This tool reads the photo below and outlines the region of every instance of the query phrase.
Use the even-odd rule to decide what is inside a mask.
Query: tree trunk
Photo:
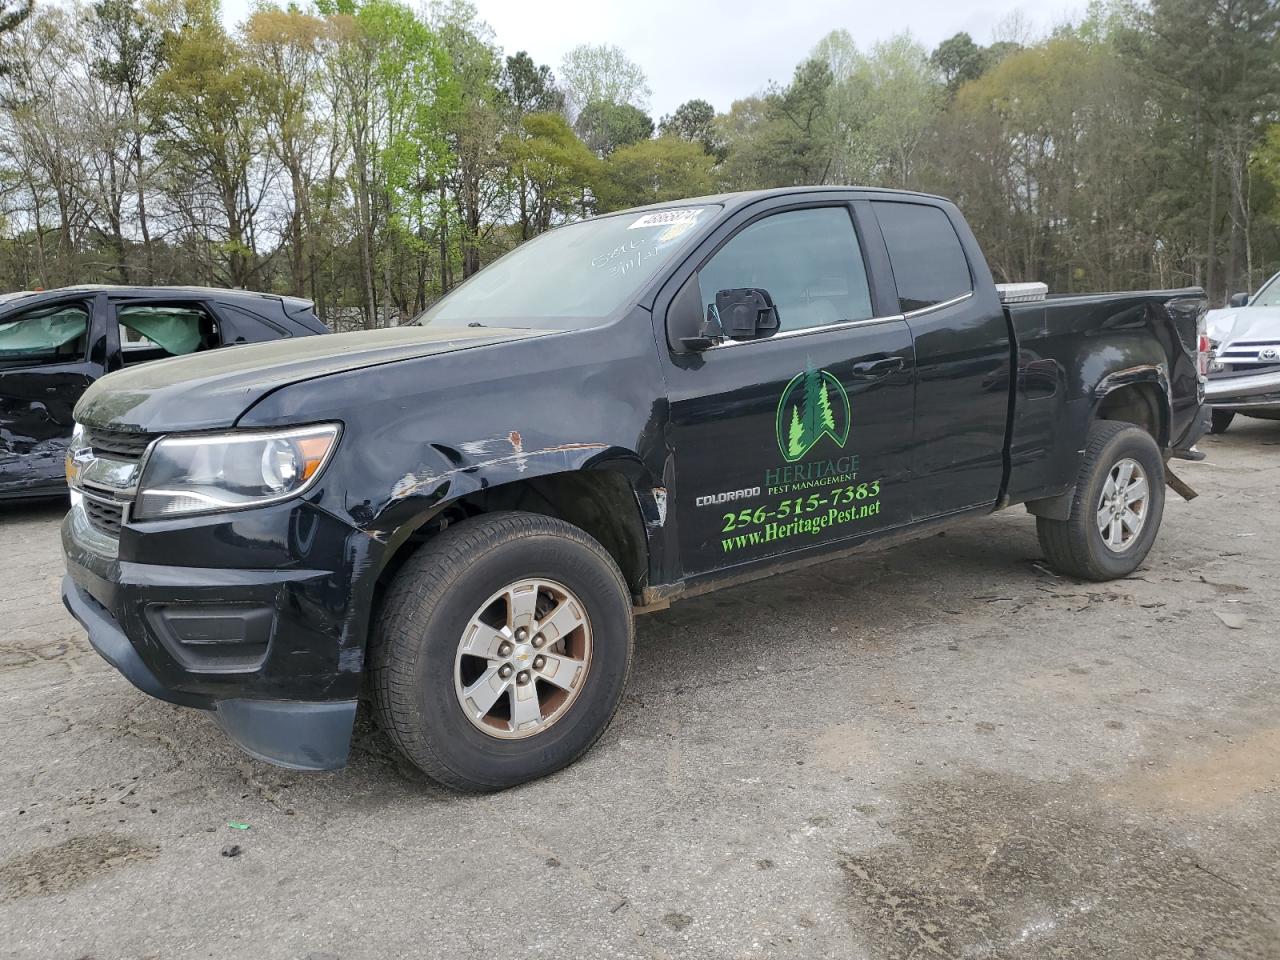
[[[1209,206],[1205,256],[1206,265],[1205,288],[1211,300],[1217,297],[1216,242],[1217,200],[1219,164],[1219,151],[1216,138],[1210,153],[1211,165],[1209,191]]]
[[[142,239],[146,272],[145,280],[148,284],[156,283],[154,255],[148,224],[145,197],[143,141],[140,116],[135,95],[131,88],[130,93],[134,125],[133,153],[135,168],[135,184],[140,232]]]
[[[357,215],[359,219],[359,239],[364,291],[366,320],[366,329],[373,329],[376,325],[376,297],[374,287],[374,268],[372,254],[371,215],[367,166],[363,143],[358,143],[354,157],[357,170]]]
[[[305,189],[300,162],[291,146],[288,150],[289,160],[289,171],[294,202],[289,224],[290,240],[292,248],[290,261],[292,277],[291,291],[296,296],[305,296],[307,267],[306,240],[303,223],[305,198]]]
[[[440,293],[442,297],[450,288],[450,277],[448,250],[447,229],[448,209],[446,188],[442,180],[439,189],[439,227],[438,231],[440,266]]]

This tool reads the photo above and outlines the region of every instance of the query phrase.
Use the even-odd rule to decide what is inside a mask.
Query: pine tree
[[[797,459],[804,453],[804,433],[799,414],[798,406],[792,406],[792,418],[789,432],[788,449],[788,454],[791,459]]]
[[[805,441],[808,445],[812,445],[822,434],[823,428],[819,403],[819,395],[821,375],[816,369],[810,367],[805,371],[803,409],[802,417]]]
[[[833,412],[831,406],[827,382],[824,376],[821,384],[818,403],[821,423],[822,427],[834,436],[836,428]]]

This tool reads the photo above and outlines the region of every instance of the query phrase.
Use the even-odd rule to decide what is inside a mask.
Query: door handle
[[[853,364],[852,371],[855,379],[878,379],[902,369],[905,363],[901,356],[892,356],[869,361],[860,362]]]

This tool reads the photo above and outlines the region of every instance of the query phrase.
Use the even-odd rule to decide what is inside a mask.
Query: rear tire
[[[1235,416],[1235,412],[1233,411],[1215,409],[1211,411],[1211,417],[1210,434],[1220,434],[1225,433],[1231,424]]]
[[[616,564],[600,544],[578,528],[554,518],[517,512],[487,514],[449,528],[422,546],[397,573],[384,599],[372,639],[371,684],[375,719],[407,759],[433,779],[456,790],[485,791],[505,788],[547,775],[572,763],[600,738],[618,707],[632,658],[633,628],[630,592]],[[556,677],[572,680],[572,690],[551,682]],[[538,715],[529,714],[531,691]]]
[[[1084,457],[1079,471],[1069,519],[1062,521],[1037,517],[1037,534],[1048,563],[1057,571],[1084,580],[1104,581],[1126,576],[1142,564],[1155,541],[1163,514],[1165,483],[1164,461],[1159,448],[1147,431],[1123,421],[1098,421],[1090,428]],[[1144,491],[1144,499],[1127,502],[1128,492]],[[1140,478],[1145,486],[1132,486]],[[1140,516],[1140,522],[1128,519]]]

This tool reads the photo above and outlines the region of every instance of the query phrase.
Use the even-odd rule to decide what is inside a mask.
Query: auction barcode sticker
[[[699,216],[706,208],[677,208],[643,215],[629,225],[628,229],[648,228],[686,223],[691,224],[696,223]]]

